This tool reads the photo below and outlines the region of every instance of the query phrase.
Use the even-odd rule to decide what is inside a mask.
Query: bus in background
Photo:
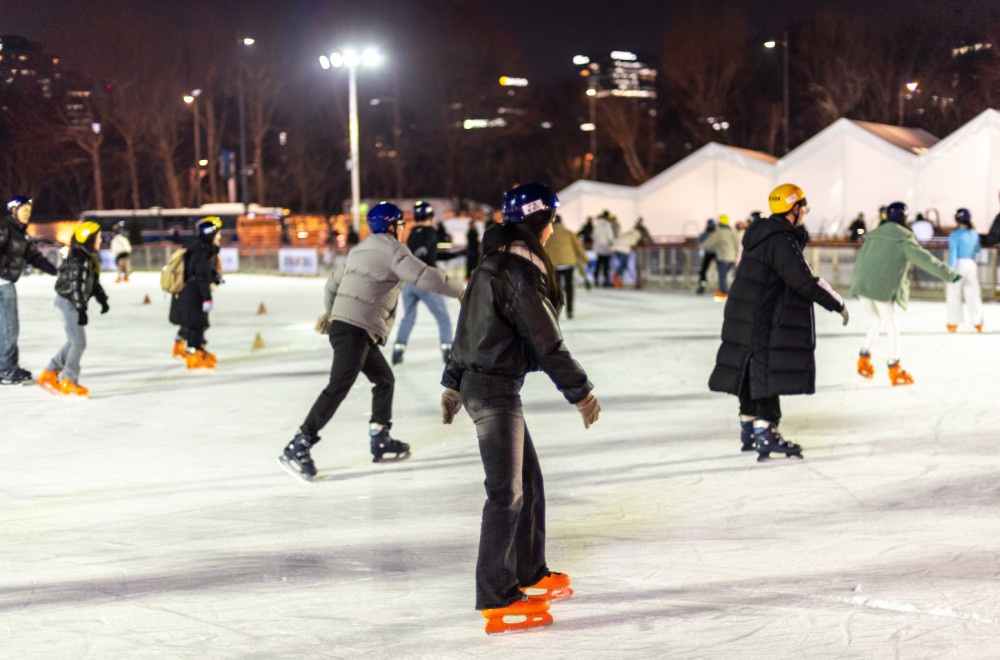
[[[254,204],[248,206],[248,213],[244,214],[244,206],[240,203],[210,203],[197,208],[180,208],[174,209],[154,207],[148,209],[92,210],[81,213],[80,220],[97,222],[101,226],[103,235],[109,240],[119,222],[124,222],[129,236],[134,244],[140,236],[142,243],[183,242],[194,233],[197,223],[205,217],[214,216],[221,218],[223,239],[230,244],[240,242],[239,230],[242,221],[259,219],[267,223],[281,225],[289,210],[278,207],[264,207]]]

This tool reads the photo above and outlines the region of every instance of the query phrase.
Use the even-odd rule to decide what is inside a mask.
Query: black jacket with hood
[[[739,395],[745,371],[749,370],[750,399],[759,399],[784,394],[812,394],[815,390],[815,335],[813,309],[814,301],[833,313],[844,309],[843,299],[813,274],[802,253],[808,236],[804,228],[794,226],[782,215],[773,215],[768,218],[752,223],[744,235],[742,259],[729,292],[724,312],[722,341],[709,382],[710,390]]]
[[[9,215],[0,219],[0,278],[15,283],[20,277],[24,269],[25,263],[33,266],[51,275],[55,275],[57,271],[55,266],[39,251],[33,239],[27,235],[26,227]]]
[[[66,258],[59,268],[55,288],[57,294],[69,300],[78,312],[85,312],[87,308],[87,303],[91,297],[95,297],[102,306],[107,303],[108,297],[98,281],[99,265],[97,257],[93,251],[85,246],[77,243],[74,238]]]

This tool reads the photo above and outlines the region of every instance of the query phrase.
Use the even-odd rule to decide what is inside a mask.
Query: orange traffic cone
[[[151,304],[151,302],[148,294],[146,294],[143,301],[143,304]]]
[[[257,313],[259,315],[268,313],[267,312],[266,308],[263,302],[261,302]]]
[[[261,333],[257,333],[252,346],[252,350],[254,350],[266,348],[266,346],[260,334]]]

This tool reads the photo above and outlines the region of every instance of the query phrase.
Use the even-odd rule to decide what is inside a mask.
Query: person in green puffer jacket
[[[913,384],[913,377],[899,366],[900,354],[899,329],[895,316],[894,303],[906,310],[909,296],[909,283],[908,272],[911,264],[946,282],[955,282],[962,278],[959,274],[920,245],[910,229],[906,226],[907,206],[901,202],[894,202],[887,207],[885,220],[875,229],[864,235],[864,242],[858,254],[854,269],[850,294],[858,297],[872,317],[872,324],[864,340],[857,366],[858,374],[871,379],[875,373],[870,358],[871,349],[883,326],[887,329],[889,355],[888,360],[889,377],[893,386]]]

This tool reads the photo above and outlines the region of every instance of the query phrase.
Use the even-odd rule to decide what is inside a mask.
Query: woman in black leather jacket
[[[503,200],[502,223],[488,230],[483,238],[484,256],[470,281],[464,296],[451,358],[443,375],[442,415],[447,424],[464,404],[476,426],[486,479],[487,501],[484,508],[476,573],[476,606],[487,619],[486,633],[499,634],[534,628],[552,623],[548,601],[572,595],[567,574],[550,572],[545,559],[545,506],[542,477],[532,440],[523,418],[520,391],[526,373],[541,370],[549,376],[568,401],[579,408],[586,428],[597,419],[600,409],[586,374],[565,347],[557,321],[562,295],[543,245],[550,235],[558,199],[550,189],[539,184],[528,184],[509,191]],[[521,615],[518,623],[505,623],[504,615]]]
[[[89,389],[78,384],[81,357],[86,346],[87,305],[90,298],[94,297],[100,302],[102,315],[109,310],[107,295],[99,283],[99,260],[97,254],[100,245],[101,231],[97,222],[85,221],[75,228],[67,258],[59,268],[55,288],[57,294],[55,306],[62,314],[68,341],[52,358],[37,380],[38,384],[55,393],[89,397]]]

